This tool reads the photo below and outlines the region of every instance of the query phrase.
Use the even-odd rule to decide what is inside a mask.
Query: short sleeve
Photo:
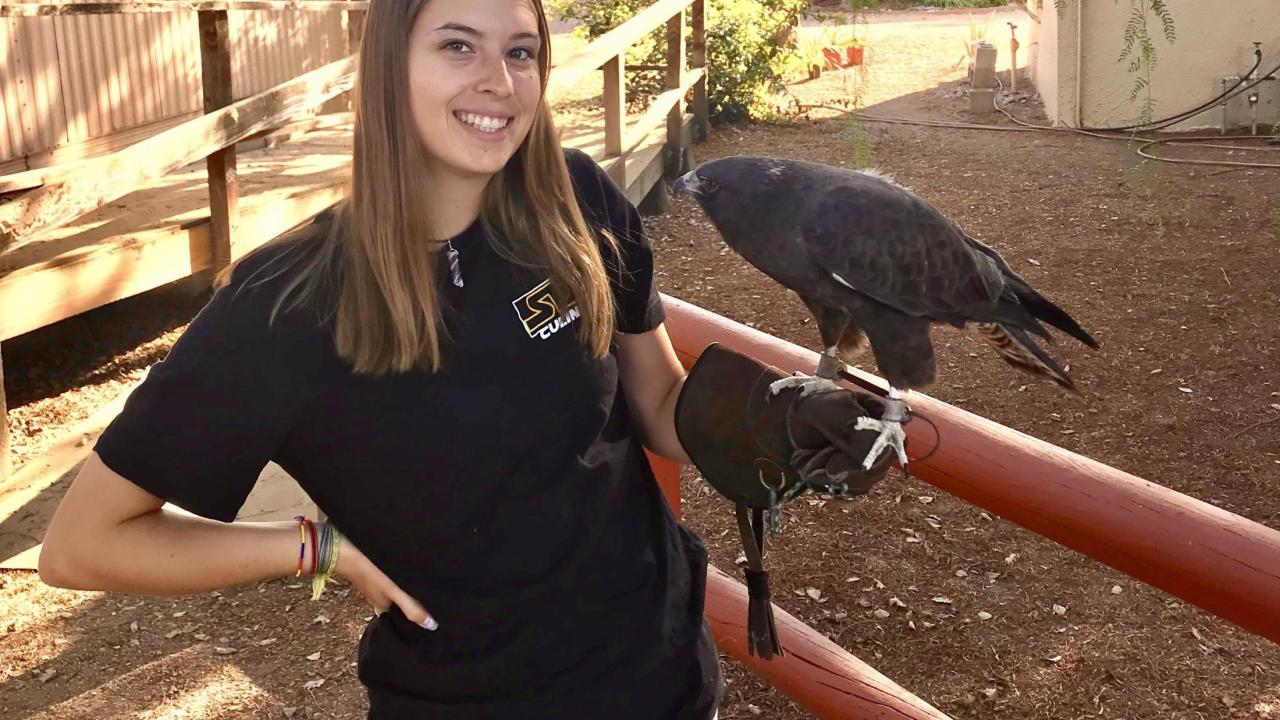
[[[586,154],[578,150],[566,150],[566,157],[574,185],[588,222],[611,232],[619,244],[620,255],[615,257],[607,250],[602,250],[616,305],[616,328],[619,332],[633,334],[648,332],[658,327],[666,318],[659,291],[654,280],[654,262],[652,246],[644,230],[638,211],[608,175]]]
[[[245,280],[262,261],[251,256],[237,266],[228,285],[218,289],[182,334],[164,360],[153,366],[144,381],[133,390],[122,410],[101,434],[94,449],[109,468],[147,491],[197,515],[226,522],[232,522],[260,473],[287,435],[301,400],[297,368],[290,367],[297,352],[297,333],[287,330],[284,313],[268,328],[269,313],[275,299],[274,283],[244,288]]]

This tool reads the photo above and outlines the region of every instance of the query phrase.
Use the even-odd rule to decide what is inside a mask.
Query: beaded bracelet
[[[309,573],[314,576],[317,570],[318,562],[318,557],[321,547],[318,541],[316,527],[313,521],[306,519],[306,523],[312,547],[311,563]]]
[[[305,554],[307,533],[306,530],[306,518],[302,514],[294,517],[298,524],[300,539],[300,546],[297,567],[295,571],[295,577],[301,576]]]

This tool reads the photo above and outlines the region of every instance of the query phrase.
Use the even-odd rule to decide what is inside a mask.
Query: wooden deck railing
[[[284,124],[352,87],[356,58],[347,57],[238,102],[232,102],[230,41],[227,20],[228,10],[345,10],[348,14],[349,50],[356,48],[367,2],[323,0],[152,0],[109,3],[19,3],[0,6],[0,17],[36,17],[54,15],[194,11],[198,12],[205,114],[110,155],[62,168],[43,168],[0,179],[0,212],[0,253],[61,226],[201,157],[208,157],[214,265],[223,266],[231,260],[231,238],[238,198],[234,156],[235,143],[259,131]],[[705,61],[705,0],[661,0],[597,39],[554,70],[548,92],[552,99],[594,71],[604,71],[604,146],[588,151],[623,189],[628,187],[627,158],[652,132],[665,124],[670,154],[687,149],[682,102],[691,90],[695,132],[705,135],[709,126]],[[627,125],[625,55],[631,45],[665,23],[667,30],[666,88],[635,123]],[[683,29],[690,7],[693,34],[687,59]]]
[[[239,196],[235,165],[235,144],[255,132],[287,123],[330,98],[351,88],[354,78],[355,57],[347,57],[233,104],[230,38],[227,13],[231,10],[344,10],[350,27],[359,28],[368,2],[327,0],[130,1],[89,3],[17,3],[0,5],[0,17],[20,17],[197,11],[205,114],[122,150],[86,163],[77,163],[64,174],[34,171],[0,181],[0,194],[29,178],[38,178],[40,187],[0,200],[0,253],[84,215],[140,187],[143,183],[204,157],[208,159],[211,233],[215,268],[227,265],[231,259],[231,242]],[[353,54],[359,38],[354,32],[348,39],[348,52]]]
[[[59,1],[0,4],[0,18],[171,12],[197,12],[205,113],[110,154],[0,177],[0,254],[17,251],[6,256],[20,272],[0,272],[0,341],[189,275],[224,268],[233,258],[233,248],[245,251],[300,222],[346,189],[323,187],[283,209],[274,208],[268,221],[255,216],[239,242],[233,242],[241,219],[235,143],[292,122],[352,88],[367,0],[131,0],[91,3]],[[553,68],[549,93],[553,99],[594,71],[605,72],[604,145],[585,148],[636,202],[672,167],[671,158],[687,160],[692,128],[705,136],[708,126],[706,89],[704,0],[661,0]],[[103,244],[45,258],[44,245],[20,248],[200,158],[206,158],[210,206],[206,227],[186,225],[163,243],[131,246],[126,253],[107,252]],[[228,12],[248,10],[344,11],[348,30],[346,57],[233,103]],[[666,89],[640,118],[629,124],[625,112],[625,54],[632,44],[666,24],[667,34]],[[0,423],[0,485],[8,478],[8,423]],[[650,137],[665,124],[665,158],[656,154]],[[685,53],[684,26],[687,12],[693,29],[689,55]],[[3,392],[0,386],[0,418],[8,418]],[[692,90],[691,114],[684,113],[683,100]]]
[[[604,71],[605,142],[602,149],[591,154],[620,186],[628,187],[625,158],[653,131],[665,124],[669,149],[687,147],[689,140],[683,137],[683,119],[682,100],[691,92],[695,130],[705,137],[709,127],[706,63],[705,0],[660,0],[639,13],[630,20],[597,38],[567,62],[555,68],[547,91],[553,99],[565,89],[576,85],[591,72]],[[667,29],[666,38],[665,91],[654,99],[645,113],[629,128],[626,119],[626,95],[625,58],[627,49],[664,23]],[[690,14],[692,33],[687,70],[684,37],[686,13]]]
[[[210,188],[227,199],[213,199],[215,218],[222,214],[233,214],[236,183],[233,145],[257,132],[282,125],[353,86],[356,60],[348,56],[241,101],[229,103],[230,65],[215,50],[204,54],[214,71],[204,75],[206,114],[153,136],[110,155],[60,168],[33,170],[0,180],[0,193],[31,178],[38,186],[0,203],[0,253],[69,222],[131,192],[148,182],[204,157],[210,158]],[[201,25],[203,51],[205,43],[216,46],[225,42],[225,22],[215,18]],[[215,247],[226,250],[220,259],[230,262],[230,230],[215,231]]]

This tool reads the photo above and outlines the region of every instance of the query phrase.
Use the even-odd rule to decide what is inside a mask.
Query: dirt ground
[[[1280,268],[1280,204],[1272,197],[1275,173],[1141,162],[1130,145],[1063,134],[955,130],[853,120],[841,111],[818,108],[788,122],[719,128],[696,152],[699,160],[749,152],[849,164],[871,162],[923,196],[977,237],[996,247],[1029,282],[1071,312],[1103,345],[1097,353],[1065,340],[1056,348],[1083,391],[1077,398],[1013,372],[978,340],[953,331],[936,332],[940,380],[930,395],[1273,527],[1280,527],[1280,300],[1273,284]],[[1274,645],[895,471],[866,498],[849,504],[807,498],[790,505],[770,558],[775,602],[955,718],[1182,720],[1280,717],[1280,651]],[[314,604],[292,577],[186,598],[150,598],[52,590],[29,573],[6,572],[0,583],[0,718],[363,718],[364,694],[354,674],[354,644],[371,610],[356,593],[333,592]],[[203,297],[171,289],[125,302],[4,344],[6,387],[12,408],[15,466],[30,457],[165,352]],[[960,87],[955,26],[875,24],[868,67],[792,86],[799,103],[837,107],[857,96],[871,115],[1011,124],[968,115]],[[802,305],[726,249],[696,208],[681,199],[667,215],[648,220],[663,291],[805,346],[819,341]],[[683,487],[684,519],[703,537],[717,566],[732,573],[739,547],[729,507],[690,473]],[[721,718],[808,718],[808,714],[725,658],[729,687]],[[1041,120],[1030,96],[1014,110],[1028,120]]]

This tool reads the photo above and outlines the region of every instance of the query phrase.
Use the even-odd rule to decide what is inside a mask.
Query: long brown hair
[[[324,238],[315,252],[295,260],[299,270],[289,278],[271,314],[303,306],[327,305],[332,319],[336,351],[358,374],[440,369],[444,326],[436,282],[439,251],[423,241],[429,223],[416,199],[429,192],[421,171],[427,159],[409,112],[407,66],[408,35],[421,8],[431,0],[372,0],[368,7],[356,78],[353,165],[349,199],[338,204],[327,227],[312,226]],[[550,33],[541,0],[530,0],[536,11],[541,38],[538,60],[543,90],[529,133],[515,154],[486,188],[481,219],[489,243],[510,260],[547,269],[553,293],[562,311],[575,301],[580,314],[578,337],[588,351],[597,358],[607,355],[614,330],[613,299],[599,246],[578,205],[545,91],[550,67]],[[616,241],[608,232],[600,232],[606,247],[616,255]],[[214,285],[224,285],[230,277],[230,267],[219,275]],[[267,244],[273,245],[297,234],[289,234]]]

